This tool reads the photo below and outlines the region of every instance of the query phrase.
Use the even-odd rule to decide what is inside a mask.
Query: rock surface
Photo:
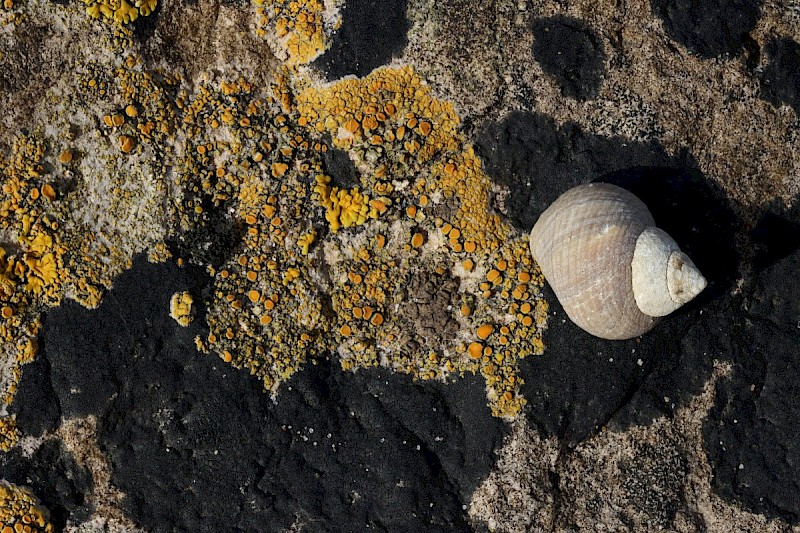
[[[754,0],[718,1],[380,0],[297,1],[160,0],[123,9],[115,2],[6,1],[0,11],[0,106],[5,126],[0,132],[0,387],[0,481],[31,489],[56,531],[731,531],[800,532],[800,358],[800,133],[800,14],[789,4]],[[549,204],[575,184],[610,182],[636,193],[708,280],[707,290],[646,335],[627,341],[602,341],[574,326],[519,244]],[[169,317],[171,296],[190,293],[194,320],[184,328]],[[259,250],[244,243],[269,234]],[[260,338],[253,330],[281,323]],[[394,84],[394,101],[378,100]]]

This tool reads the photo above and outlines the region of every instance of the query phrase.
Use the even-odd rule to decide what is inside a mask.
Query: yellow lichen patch
[[[28,268],[26,290],[36,294],[43,292],[47,287],[52,285],[56,281],[58,274],[56,261],[53,253],[47,253],[39,257],[35,255],[26,255],[24,261]]]
[[[160,242],[153,246],[148,253],[148,260],[152,263],[163,263],[172,258],[172,254],[165,243]],[[180,258],[177,259],[180,261]]]
[[[547,321],[548,305],[539,292],[543,279],[528,250],[527,238],[523,236],[507,242],[489,258],[489,264],[494,265],[497,274],[492,274],[493,282],[483,282],[491,287],[488,297],[477,300],[478,305],[475,314],[481,316],[495,316],[502,319],[502,324],[486,324],[477,330],[478,337],[486,336],[484,352],[480,359],[480,371],[486,380],[493,409],[496,413],[507,414],[517,412],[524,404],[524,400],[516,392],[522,381],[516,370],[519,360],[525,356],[543,353],[542,333]],[[520,279],[529,281],[520,283]]]
[[[37,498],[29,489],[17,486],[3,481],[0,485],[0,532],[20,533],[53,532],[53,527],[49,520],[49,511],[42,506]]]
[[[207,209],[225,209],[246,230],[236,251],[220,269],[213,269],[214,287],[207,318],[211,330],[208,347],[220,357],[259,376],[271,392],[315,355],[336,351],[345,370],[383,364],[421,379],[439,379],[454,373],[479,372],[486,378],[489,401],[496,416],[513,416],[521,406],[517,361],[540,350],[544,321],[518,319],[509,306],[518,296],[536,301],[541,280],[534,276],[524,285],[516,280],[518,271],[537,272],[530,259],[519,256],[522,240],[508,240],[511,231],[488,210],[488,178],[480,172],[480,163],[456,131],[458,119],[450,105],[434,99],[423,82],[409,69],[382,69],[361,80],[348,79],[322,89],[310,88],[295,96],[279,75],[272,97],[259,98],[246,81],[222,82],[219,88],[203,86],[182,101],[186,159],[178,175],[186,193],[178,210],[184,230],[203,228]],[[321,155],[327,148],[327,135],[338,148],[346,149],[361,174],[358,187],[342,187],[324,172]],[[508,326],[507,333],[486,336],[477,348],[467,346],[483,323]],[[480,272],[482,278],[494,268],[485,290],[472,278],[459,283],[453,276]],[[331,231],[308,229],[308,222],[324,219]],[[397,189],[390,177],[408,176],[408,184]],[[330,299],[332,313],[322,312],[325,299]],[[436,176],[435,168],[448,172],[448,177]],[[308,255],[312,244],[321,253]],[[222,132],[226,142],[215,141]]]
[[[301,236],[298,240],[298,245],[301,249],[301,253],[304,255],[308,255],[310,247],[313,243],[316,237],[316,231],[313,230]]]
[[[254,0],[258,22],[257,35],[267,38],[278,56],[289,65],[295,65],[308,63],[324,51],[327,45],[325,30],[324,3],[320,0]]]
[[[0,451],[5,452],[9,451],[16,443],[19,437],[19,433],[16,427],[16,421],[14,415],[10,416],[6,416],[0,417]],[[3,507],[0,504],[0,509]]]
[[[337,147],[350,150],[357,162],[374,166],[378,174],[419,174],[420,178],[415,185],[415,194],[429,205],[432,195],[459,198],[459,209],[453,214],[448,235],[452,250],[489,253],[509,236],[510,230],[488,207],[490,181],[482,171],[479,159],[456,130],[459,120],[451,104],[434,99],[426,85],[410,67],[397,68],[382,68],[359,80],[347,79],[322,89],[309,88],[297,96],[297,109],[312,128],[331,134]],[[381,153],[376,150],[373,140],[376,135],[382,138]],[[364,132],[364,123],[370,126],[368,137]]]
[[[89,16],[96,19],[102,19],[109,22],[120,24],[128,24],[134,21],[140,16],[149,16],[155,9],[157,4],[157,0],[133,0],[131,3],[126,0],[82,0],[86,6],[86,11]]]
[[[193,311],[192,313],[193,297],[187,292],[186,291],[173,294],[170,300],[170,316],[182,326],[187,327],[193,320]]]
[[[489,210],[489,182],[473,152],[457,131],[459,119],[450,103],[438,101],[412,68],[380,69],[363,79],[347,79],[319,89],[290,69],[275,74],[273,86],[257,87],[243,79],[202,81],[193,85],[144,69],[139,58],[126,52],[112,72],[90,70],[81,89],[103,104],[96,113],[98,155],[67,136],[53,146],[73,146],[79,156],[65,166],[49,165],[67,174],[80,171],[92,188],[58,179],[58,194],[42,175],[10,182],[8,211],[14,252],[0,265],[11,289],[0,294],[0,307],[9,306],[14,313],[0,324],[16,344],[14,356],[26,361],[35,347],[21,331],[40,303],[65,292],[92,306],[136,252],[149,251],[166,238],[162,228],[174,228],[178,239],[202,237],[198,242],[226,242],[224,252],[193,245],[180,253],[187,261],[204,265],[213,279],[206,317],[210,329],[204,349],[257,376],[272,393],[313,358],[335,353],[346,370],[382,364],[420,379],[442,379],[467,372],[481,373],[486,378],[487,396],[496,416],[514,416],[521,406],[517,362],[523,357],[540,352],[546,309],[537,290],[542,281],[522,241]],[[258,10],[291,64],[302,62],[325,48],[321,0],[267,1]],[[358,170],[357,183],[345,185],[328,175],[322,155],[332,146],[346,151]],[[491,324],[496,331],[475,342],[481,324]],[[148,231],[139,231],[142,213],[154,215]],[[118,28],[118,39],[131,46],[128,28]],[[92,189],[110,191],[101,198],[90,195]],[[100,204],[106,217],[94,222]],[[216,231],[234,228],[220,240]],[[178,294],[175,309],[187,306]]]
[[[297,105],[301,116],[317,129],[322,128],[332,134],[338,147],[347,148],[359,142],[369,146],[369,140],[358,126],[366,123],[370,126],[372,135],[378,134],[384,139],[383,151],[387,150],[386,142],[396,144],[398,152],[407,152],[408,163],[413,158],[425,163],[441,150],[457,150],[460,143],[455,129],[459,121],[451,104],[435,100],[430,93],[429,89],[409,66],[397,69],[387,68],[378,69],[363,79],[347,79],[322,89],[310,88],[297,95]],[[438,127],[427,136],[407,129],[405,124],[418,117],[437,122]]]
[[[362,194],[357,188],[352,190],[345,190],[329,186],[330,177],[325,175],[317,175],[316,184],[313,190],[317,197],[318,201],[326,210],[325,217],[329,224],[332,231],[336,232],[343,227],[347,228],[363,224],[369,219],[376,219],[379,215],[378,209],[370,205],[370,200],[368,196]]]

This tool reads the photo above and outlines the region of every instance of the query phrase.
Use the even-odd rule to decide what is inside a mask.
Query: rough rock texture
[[[699,395],[671,416],[658,418],[646,426],[636,426],[625,432],[604,431],[571,449],[559,446],[557,439],[542,439],[523,422],[518,423],[500,451],[496,468],[475,493],[469,511],[470,515],[497,531],[648,531],[661,530],[685,532],[706,531],[732,532],[741,531],[780,533],[797,532],[800,527],[738,508],[710,491],[715,468],[707,459],[703,444],[703,420],[715,402],[715,388],[729,382],[732,369],[729,365],[715,363],[712,378]]]
[[[143,259],[117,280],[114,290],[95,312],[69,302],[47,316],[42,337],[49,376],[41,370],[45,365],[26,368],[25,379],[39,384],[37,392],[25,384],[16,406],[36,401],[43,411],[18,413],[18,426],[27,434],[52,425],[48,412],[56,408],[64,418],[95,416],[98,444],[109,459],[112,483],[126,495],[118,504],[133,521],[148,530],[223,531],[277,531],[299,520],[307,531],[327,531],[346,521],[359,529],[448,531],[467,527],[462,507],[492,464],[492,451],[505,433],[503,422],[491,416],[481,392],[482,385],[473,378],[451,384],[413,384],[409,379],[380,370],[346,374],[323,359],[296,378],[274,404],[255,379],[213,357],[196,351],[193,338],[203,328],[196,320],[187,329],[164,317],[172,291],[182,288],[200,296],[209,280],[200,269],[150,265]],[[42,493],[44,503],[72,511],[74,496]],[[32,468],[22,458],[7,457],[6,469],[29,476]],[[47,461],[38,460],[39,468],[46,468]],[[81,516],[68,516],[79,524]]]
[[[154,11],[124,28],[90,18],[83,3],[42,0],[6,0],[0,8],[0,207],[0,349],[3,390],[0,447],[20,437],[0,458],[0,480],[29,487],[47,509],[55,531],[561,531],[800,532],[800,361],[796,353],[800,339],[800,10],[791,1],[579,0],[297,0],[158,0]],[[302,221],[277,180],[317,162],[299,182],[313,187],[319,171],[348,203],[367,182],[405,194],[434,182],[433,175],[454,176],[451,189],[430,191],[385,207],[400,214],[379,230],[403,252],[392,258],[392,299],[384,313],[406,328],[392,334],[398,353],[376,352],[339,325],[324,340],[342,344],[314,354],[271,396],[260,381],[209,350],[208,302],[268,304],[261,294],[225,294],[210,277],[238,268],[242,241],[255,228],[233,218],[234,202],[248,200],[254,176],[275,186],[276,200],[253,204],[273,218],[263,226],[295,228],[265,245],[264,263],[274,263],[283,304],[301,301],[305,287],[287,289],[306,223],[317,243],[333,235],[326,216],[340,216],[322,205]],[[521,241],[550,202],[577,183],[610,182],[634,192],[709,280],[707,290],[643,337],[618,343],[593,338],[570,322],[547,285],[539,293],[536,269],[499,284],[516,257],[498,243],[490,264],[476,264],[450,226],[451,216],[503,224],[504,244]],[[39,246],[28,233],[32,223],[72,229],[71,239],[97,234],[89,259],[115,267],[90,310],[72,300],[40,302],[41,327],[27,314],[27,328],[8,329],[22,307],[5,282],[16,275],[6,259]],[[495,319],[500,311],[465,297],[464,288],[518,302],[502,319],[522,323],[524,300],[549,303],[543,355],[500,366],[503,355],[464,333],[467,320]],[[339,304],[364,286],[379,247],[350,226],[309,254],[318,287],[335,288]],[[359,93],[361,78],[385,64],[424,80],[397,93],[416,112],[435,103],[431,122],[405,115],[357,150],[348,145],[354,135],[389,123],[389,105],[363,115],[379,86]],[[441,344],[460,342],[473,371],[422,381],[391,370],[393,355],[438,369]],[[515,418],[493,418],[485,385],[502,368],[527,403]],[[169,298],[185,290],[194,298],[196,318],[186,329],[169,318]],[[480,160],[470,171],[490,200],[487,211],[457,179],[473,148]],[[414,157],[442,130],[441,116],[459,135],[436,144],[423,164]],[[273,137],[273,145],[242,155],[256,125]],[[355,113],[309,126],[319,109],[296,110],[302,104]],[[71,193],[78,195],[66,220],[44,220]],[[330,291],[315,300],[319,320],[335,319]],[[345,370],[338,352],[346,346],[353,358],[375,356],[357,370]],[[41,161],[28,161],[21,137],[40,140]],[[172,218],[186,204],[202,225]],[[42,269],[32,252],[15,269]],[[250,325],[232,311],[230,326],[244,333]],[[206,188],[219,194],[219,203],[197,200]],[[84,261],[67,241],[65,261]],[[258,115],[262,98],[273,98],[269,113]],[[425,267],[413,261],[439,249]],[[230,151],[207,154],[228,142]],[[324,92],[338,83],[347,90]]]
[[[388,0],[377,2],[370,0],[355,0],[345,2],[342,8],[342,18],[341,27],[336,30],[332,37],[330,48],[314,63],[331,81],[349,75],[364,76],[377,67],[390,63],[393,57],[401,55],[407,41],[406,35],[409,25],[406,15],[406,0]]]
[[[593,30],[579,19],[560,16],[533,20],[534,45],[533,50],[534,57],[541,66],[545,73],[554,77],[561,89],[562,95],[580,100],[587,100],[596,96],[603,78],[605,67],[605,55],[602,42]]]

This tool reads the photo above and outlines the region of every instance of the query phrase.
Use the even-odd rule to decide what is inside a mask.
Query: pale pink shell
[[[642,313],[633,296],[631,264],[637,239],[644,229],[655,225],[652,215],[642,201],[626,190],[610,184],[596,183],[576,187],[563,194],[541,215],[530,235],[531,252],[570,319],[583,329],[596,336],[607,339],[626,339],[638,336],[649,330],[660,320]]]

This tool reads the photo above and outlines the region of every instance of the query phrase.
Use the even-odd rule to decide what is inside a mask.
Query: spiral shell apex
[[[692,299],[704,289],[707,283],[701,273],[667,233],[656,227],[652,216],[643,202],[626,190],[610,184],[597,183],[574,187],[562,195],[539,217],[530,234],[531,252],[570,319],[587,332],[605,339],[629,339],[649,331],[661,317],[667,315]]]

